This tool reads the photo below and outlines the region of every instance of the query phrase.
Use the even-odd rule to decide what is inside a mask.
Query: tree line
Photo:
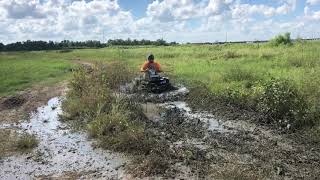
[[[0,51],[28,51],[51,50],[74,49],[87,48],[100,48],[112,46],[131,46],[150,45],[161,46],[174,45],[179,44],[175,42],[167,43],[165,40],[161,39],[155,41],[147,40],[141,39],[143,40],[139,40],[133,39],[135,40],[127,39],[125,40],[121,39],[115,39],[113,40],[109,40],[105,43],[103,43],[99,41],[92,40],[84,41],[74,41],[64,40],[60,42],[46,41],[33,41],[29,40],[22,42],[18,42],[7,44],[0,43]]]
[[[144,39],[140,40],[132,39],[134,40],[128,39],[125,40],[121,39],[117,39],[111,40],[112,39],[108,40],[107,45],[108,46],[116,45],[117,46],[131,46],[148,45],[161,46],[176,45],[179,43],[175,42],[171,42],[169,43],[162,39],[159,39],[155,41],[147,40]]]

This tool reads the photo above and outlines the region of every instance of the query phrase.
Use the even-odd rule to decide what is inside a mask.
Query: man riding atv
[[[157,93],[161,93],[165,91],[170,89],[171,87],[170,82],[169,84],[169,79],[165,77],[161,77],[158,73],[162,72],[161,69],[160,64],[154,61],[154,56],[153,54],[149,54],[148,56],[147,54],[147,59],[145,63],[143,64],[141,68],[141,72],[144,72],[144,77],[142,83],[142,89],[146,90],[150,92]]]
[[[152,69],[156,71],[157,73],[161,72],[160,64],[154,61],[154,55],[152,54],[148,54],[147,56],[147,60],[145,62],[142,66],[141,68],[141,72],[145,72],[150,69]]]

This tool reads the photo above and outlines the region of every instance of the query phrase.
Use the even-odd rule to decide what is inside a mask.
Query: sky
[[[103,41],[120,38],[125,39],[147,39],[154,40],[162,38],[168,41],[176,41],[181,43],[190,42],[240,41],[249,40],[266,40],[280,33],[290,32],[293,38],[299,37],[306,38],[320,37],[320,0],[0,0],[0,42],[7,43],[29,40],[47,40],[60,41],[65,39],[77,41],[92,40],[98,40]]]

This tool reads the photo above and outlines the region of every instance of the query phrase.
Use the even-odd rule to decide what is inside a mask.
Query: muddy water
[[[67,126],[59,121],[59,116],[62,112],[61,105],[61,99],[56,97],[49,100],[48,105],[38,108],[36,112],[31,114],[31,118],[29,122],[23,123],[19,125],[13,125],[5,124],[0,127],[3,128],[18,128],[20,132],[26,132],[36,134],[39,139],[39,146],[31,152],[31,153],[8,157],[1,160],[0,167],[0,179],[32,179],[38,176],[52,176],[59,177],[68,172],[81,173],[80,176],[88,178],[99,178],[103,179],[108,178],[117,178],[123,176],[123,171],[122,167],[126,162],[125,158],[118,154],[112,153],[98,148],[94,148],[93,143],[87,139],[85,134],[71,131]]]
[[[191,119],[198,120],[199,120],[205,123],[207,127],[207,129],[211,131],[222,132],[232,132],[228,127],[224,125],[225,121],[222,121],[215,118],[212,114],[205,112],[195,112],[190,108],[186,102],[182,101],[174,101],[176,102],[172,102],[161,104],[162,108],[163,107],[171,109],[176,109],[180,110],[183,114],[185,116]]]
[[[167,109],[174,109],[180,111],[180,114],[187,118],[195,121],[198,120],[204,122],[205,126],[209,131],[225,133],[234,131],[232,126],[227,121],[222,121],[217,119],[211,114],[207,112],[196,112],[191,109],[186,102],[182,101],[172,101],[174,102],[160,103],[151,103],[149,102],[141,104],[144,111],[144,112],[148,119],[153,121],[157,121],[161,120],[161,113],[164,111],[160,109],[162,108]]]

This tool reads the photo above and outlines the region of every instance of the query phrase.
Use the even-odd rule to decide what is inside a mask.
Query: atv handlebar
[[[140,70],[140,72],[147,72],[149,70]],[[158,73],[165,72],[161,70],[159,71],[155,71]]]

